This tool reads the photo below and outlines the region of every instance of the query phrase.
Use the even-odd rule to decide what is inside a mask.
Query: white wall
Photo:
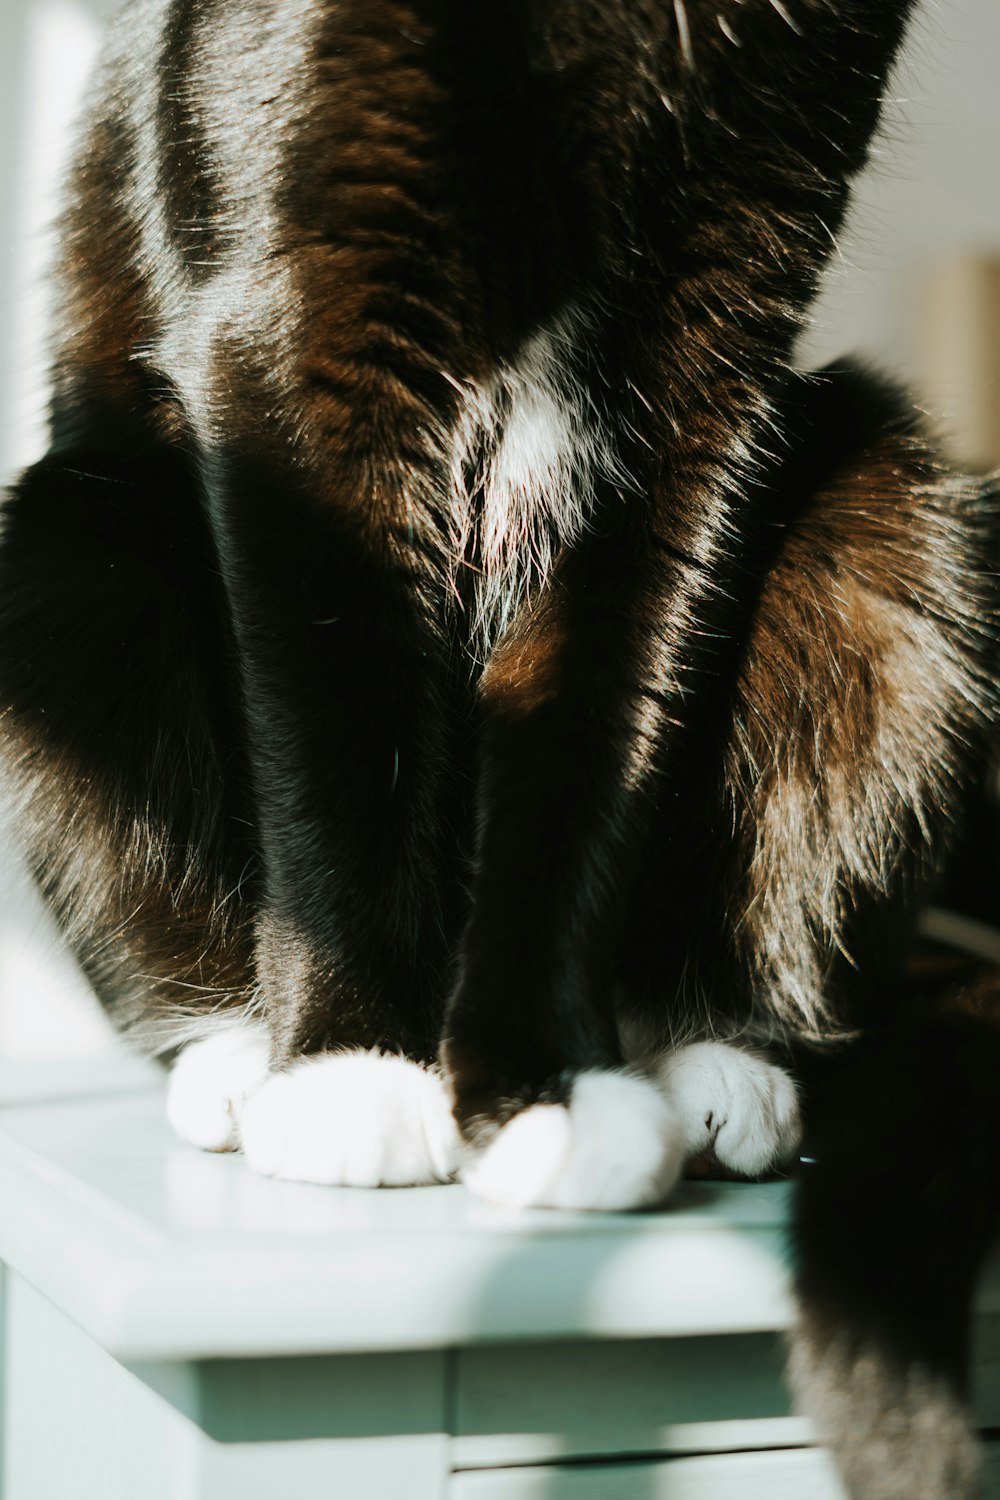
[[[47,302],[43,271],[51,246],[50,228],[58,210],[60,175],[83,88],[98,47],[103,19],[111,11],[113,0],[0,0],[0,476],[29,463],[44,443],[44,336]]]
[[[99,42],[102,19],[110,10],[110,0],[0,0],[0,482],[44,450],[44,338],[47,304],[43,270],[50,244],[49,228],[57,210],[59,177],[74,114]],[[0,825],[0,1051],[19,1058],[88,1053],[105,1046],[110,1032],[95,1002],[62,947]]]
[[[862,184],[850,250],[857,270],[829,297],[830,321],[838,341],[884,357],[911,385],[958,461],[978,467],[1000,467],[1000,113],[1000,6],[993,0],[942,0],[924,6],[895,89],[904,101],[891,112],[883,165]]]
[[[859,189],[856,213],[830,274],[803,352],[812,363],[855,349],[912,378],[920,378],[921,286],[932,267],[974,253],[1000,253],[1000,0],[923,0],[902,65],[891,85],[894,98],[874,169]],[[38,268],[44,264],[44,227],[54,214],[58,173],[67,130],[110,0],[0,0],[0,478],[31,459],[44,443],[41,337],[46,303]],[[93,1012],[79,997],[69,972],[52,967],[47,927],[22,884],[17,896],[0,897],[0,1047],[19,1054],[88,1049],[103,1034]]]
[[[891,98],[873,166],[858,185],[853,212],[815,313],[813,330],[802,346],[807,363],[818,363],[852,350],[875,360],[920,387],[933,403],[938,392],[928,390],[935,372],[928,370],[926,294],[948,268],[971,257],[1000,257],[1000,0],[921,0],[901,63],[890,83]],[[996,360],[990,378],[997,378]]]

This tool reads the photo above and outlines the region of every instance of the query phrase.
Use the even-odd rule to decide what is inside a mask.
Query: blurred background
[[[814,365],[854,350],[895,374],[912,388],[920,405],[930,414],[959,462],[984,469],[1000,466],[1000,3],[996,0],[918,0],[907,44],[889,86],[890,100],[870,167],[858,184],[853,211],[828,272],[811,328],[800,349],[804,364]]]
[[[849,352],[862,355],[906,381],[942,431],[956,459],[980,469],[1000,465],[1000,0],[919,0],[906,49],[889,87],[890,101],[871,167],[858,186],[853,214],[840,240],[799,356],[810,367]],[[46,289],[45,271],[67,142],[112,0],[0,0],[0,484],[44,449]],[[23,1059],[88,1052],[104,1046],[108,1034],[95,1005],[59,948],[10,851],[0,843],[0,1054]]]

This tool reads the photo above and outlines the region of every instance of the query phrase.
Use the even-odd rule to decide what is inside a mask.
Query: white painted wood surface
[[[816,1449],[792,1452],[719,1455],[661,1462],[555,1468],[539,1467],[457,1475],[448,1493],[450,1500],[783,1500],[846,1500],[827,1455]]]
[[[173,1139],[163,1118],[162,1086],[110,1094],[104,1069],[100,1094],[85,1097],[86,1063],[76,1066],[76,1098],[0,1108],[0,1258],[23,1274],[108,1350],[125,1360],[444,1347],[522,1339],[706,1334],[779,1328],[789,1316],[783,1228],[787,1197],[784,1185],[690,1184],[665,1212],[630,1216],[507,1212],[476,1201],[459,1186],[373,1192],[274,1182],[250,1174],[238,1155],[205,1155]]]
[[[362,1192],[273,1183],[251,1175],[238,1156],[208,1157],[173,1140],[163,1120],[162,1077],[117,1053],[57,1066],[0,1068],[0,1348],[3,1352],[1,1498],[7,1500],[404,1500],[836,1500],[843,1500],[807,1423],[793,1414],[781,1376],[780,1330],[788,1319],[784,1185],[690,1184],[664,1212],[630,1216],[506,1213],[476,1203],[460,1188]],[[1000,1320],[986,1312],[979,1320],[980,1405],[985,1424],[1000,1425]],[[998,1303],[995,1267],[980,1300],[983,1309]]]
[[[2,1469],[3,1500],[286,1500],[442,1500],[449,1473],[444,1417],[445,1386],[441,1355],[396,1356],[373,1363],[354,1360],[330,1370],[330,1362],[244,1362],[233,1369],[184,1365],[156,1372],[131,1372],[107,1354],[20,1277],[12,1277],[7,1297],[6,1363],[9,1373]]]
[[[239,1155],[207,1155],[174,1139],[163,1118],[163,1081],[157,1071],[120,1055],[46,1067],[0,1069],[0,1259],[21,1273],[107,1349],[123,1360],[456,1347],[531,1339],[673,1337],[780,1330],[790,1318],[785,1231],[787,1184],[686,1183],[665,1211],[627,1216],[505,1211],[477,1201],[458,1186],[376,1191],[325,1188],[266,1180],[248,1171]],[[979,1300],[984,1312],[1000,1308],[1000,1266],[995,1259]]]
[[[207,1157],[174,1141],[162,1120],[162,1080],[144,1065],[118,1054],[54,1067],[0,1069],[0,1259],[7,1264],[0,1307],[5,1390],[2,1500],[308,1500],[450,1500],[478,1477],[501,1473],[501,1494],[548,1493],[580,1455],[662,1454],[692,1444],[754,1448],[805,1442],[810,1433],[788,1414],[771,1337],[651,1340],[649,1332],[714,1325],[742,1287],[738,1326],[775,1326],[787,1313],[781,1246],[782,1189],[696,1186],[668,1213],[626,1217],[500,1213],[473,1202],[461,1188],[371,1193],[283,1185],[254,1177],[237,1156]],[[711,1276],[730,1287],[711,1310]],[[644,1335],[638,1343],[620,1344],[621,1331]],[[629,1463],[628,1481],[648,1468]],[[570,1344],[544,1343],[555,1331]]]
[[[793,1415],[783,1377],[784,1349],[775,1333],[710,1337],[491,1346],[458,1350],[455,1361],[452,1457],[457,1468],[479,1468],[657,1453],[683,1453],[799,1447],[816,1441],[810,1423]]]

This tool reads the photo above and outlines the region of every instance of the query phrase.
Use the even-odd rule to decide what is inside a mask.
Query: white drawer
[[[819,1449],[797,1450],[716,1454],[654,1462],[567,1464],[457,1473],[452,1478],[447,1500],[847,1500],[828,1455]],[[983,1500],[1000,1500],[1000,1440],[986,1443]]]
[[[560,1343],[469,1349],[456,1352],[452,1452],[455,1469],[488,1469],[584,1459],[639,1459],[751,1449],[800,1448],[813,1442],[810,1424],[793,1415],[783,1378],[784,1352],[780,1338],[773,1334],[590,1343]]]
[[[448,1500],[846,1500],[827,1455],[816,1449],[787,1451],[711,1455],[648,1463],[548,1466],[461,1473],[453,1477]]]

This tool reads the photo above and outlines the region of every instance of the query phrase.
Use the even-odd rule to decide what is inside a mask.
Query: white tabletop
[[[625,1216],[503,1211],[477,1201],[459,1186],[369,1191],[273,1182],[252,1174],[238,1155],[207,1155],[174,1140],[163,1118],[163,1082],[146,1068],[114,1056],[26,1070],[0,1067],[0,1172],[0,1256],[122,1360],[432,1348],[521,1339],[699,1334],[781,1328],[790,1318],[785,1231],[788,1184],[685,1184],[666,1211]]]

